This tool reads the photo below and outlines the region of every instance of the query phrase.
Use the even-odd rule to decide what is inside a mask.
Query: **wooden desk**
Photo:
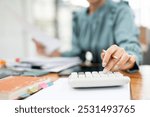
[[[150,100],[150,65],[148,66],[140,66],[140,71],[137,73],[130,74],[128,73],[122,72],[123,74],[129,76],[131,79],[131,99],[135,100],[148,99]]]

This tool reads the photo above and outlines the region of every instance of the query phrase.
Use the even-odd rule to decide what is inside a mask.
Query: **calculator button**
[[[98,72],[92,72],[93,79],[94,78],[100,78],[100,76]]]
[[[116,72],[114,73],[115,77],[123,77],[123,74],[119,73],[120,72]]]
[[[85,78],[85,76],[84,72],[79,72],[78,75],[79,78]]]
[[[71,72],[70,78],[77,78],[78,76],[77,72],[73,72],[72,74]]]
[[[102,78],[104,78],[108,76],[107,74],[103,73],[103,71],[100,71],[99,74]]]
[[[91,72],[85,72],[86,77],[88,78],[92,78],[92,76]]]
[[[111,72],[107,74],[109,78],[115,78],[116,76]]]

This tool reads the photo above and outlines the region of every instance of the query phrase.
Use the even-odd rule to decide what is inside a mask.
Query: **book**
[[[52,75],[48,75],[40,77],[36,77],[20,76],[11,76],[4,78],[0,80],[0,100],[9,100],[20,99],[25,98],[37,92],[42,89],[46,88],[52,85],[53,83],[52,79],[57,77],[57,75],[53,74]]]

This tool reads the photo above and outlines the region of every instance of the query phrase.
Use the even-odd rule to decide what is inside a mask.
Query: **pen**
[[[118,57],[114,55],[112,56],[113,58],[118,60]],[[102,52],[106,53],[106,50],[103,49]]]

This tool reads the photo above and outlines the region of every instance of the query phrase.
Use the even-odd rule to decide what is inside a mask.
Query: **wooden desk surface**
[[[129,76],[131,79],[131,98],[134,100],[138,100],[145,99],[143,100],[149,99],[150,101],[150,65],[146,65],[148,66],[140,66],[140,71],[137,73],[130,74],[128,73],[122,72],[123,74]]]

